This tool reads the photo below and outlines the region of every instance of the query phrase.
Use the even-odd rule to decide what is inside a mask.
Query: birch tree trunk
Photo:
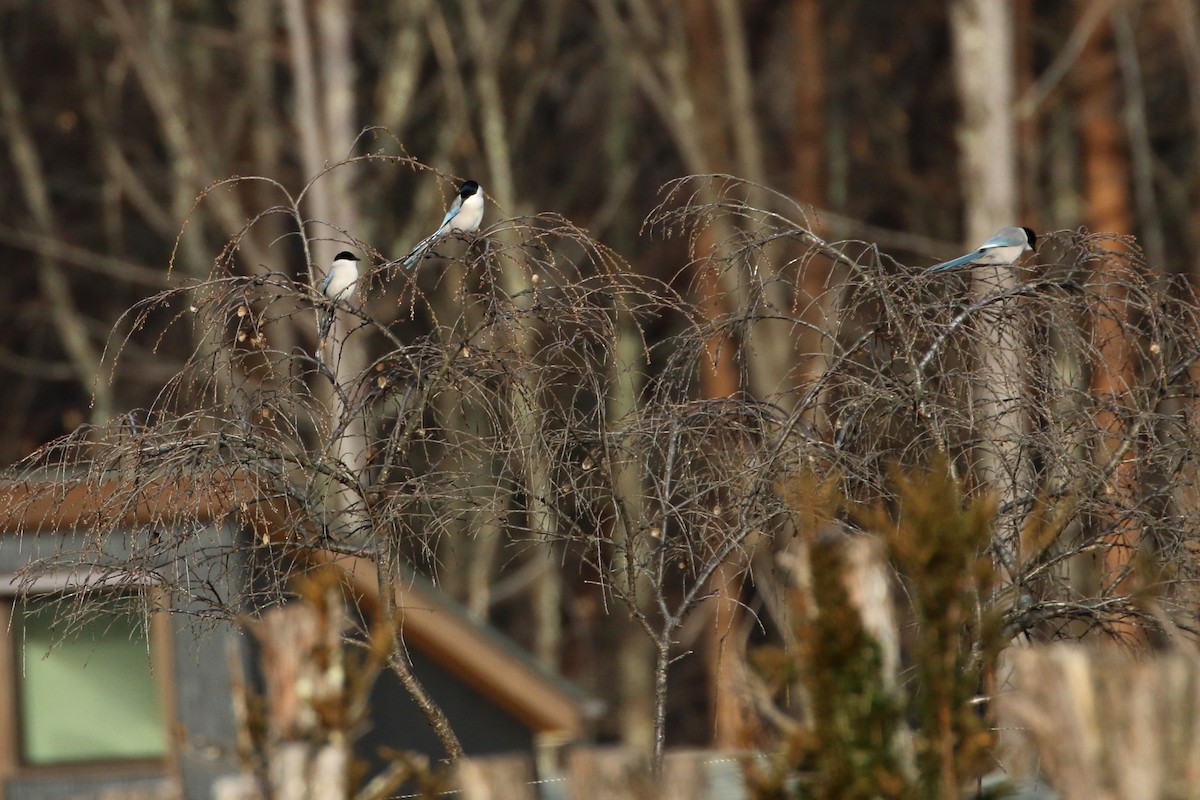
[[[337,231],[355,232],[359,225],[359,213],[352,189],[353,167],[345,164],[322,176],[321,172],[346,157],[356,132],[352,104],[354,74],[347,4],[337,0],[321,0],[310,5],[300,0],[284,0],[296,99],[292,117],[300,143],[304,172],[313,182],[306,195],[307,236],[312,243],[309,258],[315,263],[312,282],[318,286],[335,253],[347,246]],[[365,464],[365,432],[362,420],[353,412],[354,379],[366,364],[362,341],[349,337],[341,320],[336,319],[324,354],[334,379],[327,397],[331,456],[349,470],[360,474]],[[354,527],[344,513],[356,506],[361,514],[361,499],[338,493],[331,499],[335,507],[332,527],[344,533]],[[319,31],[320,46],[313,44],[312,31]],[[317,10],[310,20],[309,8]]]
[[[640,627],[630,624],[622,629],[617,647],[618,721],[622,742],[627,746],[649,749],[653,746],[654,657],[653,643]],[[641,336],[630,318],[619,322],[616,355],[610,378],[611,392],[606,406],[610,424],[617,424],[636,415],[644,380],[641,373],[643,353]],[[647,557],[645,539],[618,520],[613,535],[620,546],[613,570],[614,580],[620,582],[620,589],[646,610],[650,607],[646,574],[636,566]],[[641,519],[644,513],[645,477],[637,466],[631,463],[621,467],[616,486],[629,520]]]
[[[306,214],[314,244],[308,255],[323,269],[327,269],[346,236],[341,231],[353,234],[361,224],[353,190],[354,167],[344,164],[322,175],[327,166],[346,159],[358,129],[354,117],[354,76],[350,1],[346,0],[283,0],[295,87],[294,123],[301,142],[302,163],[309,180],[321,175],[308,190]],[[330,500],[331,529],[335,535],[372,534],[378,547],[379,588],[389,633],[394,639],[389,665],[427,718],[451,759],[459,758],[463,751],[443,712],[416,677],[397,631],[395,593],[399,564],[398,532],[371,528],[362,489],[366,486],[366,431],[357,398],[366,361],[365,342],[352,336],[336,319],[326,344],[333,384],[327,393],[329,454],[345,470],[357,476],[357,491],[344,487],[333,490]],[[319,49],[313,45],[313,31],[319,38]],[[311,275],[315,285],[321,273]]]
[[[530,533],[543,544],[536,556],[551,562],[539,574],[533,587],[534,651],[539,662],[549,670],[558,670],[563,640],[562,613],[564,582],[558,566],[558,548],[555,541],[559,522],[550,500],[555,490],[540,432],[544,413],[541,396],[544,388],[536,374],[536,354],[535,331],[530,323],[521,321],[513,328],[514,345],[529,362],[518,371],[511,395],[511,407],[523,454],[524,477],[529,498],[527,516]],[[463,6],[465,27],[476,59],[475,88],[480,107],[482,138],[493,194],[502,211],[509,214],[518,213],[516,186],[501,85],[499,56],[508,38],[506,24],[490,25],[479,0],[468,0]],[[511,298],[527,288],[528,281],[521,264],[511,259],[505,259],[502,268],[502,288]],[[514,6],[510,0],[503,15],[508,19]]]
[[[962,115],[959,139],[967,246],[973,248],[1003,226],[1018,224],[1016,124],[1013,109],[1015,70],[1012,6],[1009,0],[956,0],[949,11],[955,70]],[[975,455],[976,475],[997,493],[1002,506],[1020,494],[1030,476],[1019,445],[1028,423],[1020,402],[1024,392],[1020,368],[1024,351],[1018,316],[1002,305],[995,316],[985,320],[986,336],[980,336],[977,355],[980,366],[972,397],[980,427],[979,437],[984,443]],[[1015,288],[1019,274],[1013,269],[976,269],[972,291],[978,294]],[[1012,566],[1019,519],[1015,517],[997,534],[996,553],[1006,566]]]

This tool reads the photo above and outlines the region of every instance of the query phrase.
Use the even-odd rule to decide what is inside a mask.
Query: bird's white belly
[[[352,295],[357,276],[349,275],[340,275],[335,273],[332,277],[326,289],[326,295],[331,299],[337,301],[343,301],[348,299]]]
[[[450,230],[471,232],[477,230],[482,222],[483,210],[483,199],[480,193],[471,196],[464,201],[458,213],[450,220],[449,225]]]

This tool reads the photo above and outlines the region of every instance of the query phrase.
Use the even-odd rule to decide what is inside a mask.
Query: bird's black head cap
[[[1025,233],[1027,237],[1029,246],[1031,249],[1036,251],[1037,235],[1031,228],[1023,227],[1022,229]]]
[[[334,261],[346,260],[355,261],[359,261],[358,257],[352,253],[348,251],[340,251],[335,257]]]
[[[480,185],[475,180],[466,180],[460,187],[459,194],[464,200],[469,197],[477,193],[480,189]]]

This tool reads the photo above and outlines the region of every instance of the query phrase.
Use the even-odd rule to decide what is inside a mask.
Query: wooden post
[[[696,750],[679,753],[670,753],[662,761],[662,775],[658,795],[661,800],[703,800],[709,797],[707,758],[713,758],[713,751]]]
[[[1141,798],[1196,797],[1200,769],[1200,729],[1195,722],[1200,713],[1200,658],[1189,646],[1150,657],[1136,658],[1114,648],[1088,648],[1077,645],[1060,644],[1017,650],[1013,657],[1013,690],[999,697],[1000,726],[1007,729],[1019,729],[1037,756],[1037,764],[1063,799],[1102,798],[1121,800]]]
[[[271,610],[250,627],[262,645],[261,661],[268,709],[267,774],[275,800],[334,800],[348,796],[349,740],[341,726],[345,723],[345,678],[341,634],[346,622],[339,586],[331,585],[323,587],[315,581],[306,602],[296,602]]]
[[[597,749],[577,750],[571,753],[568,763],[569,779],[567,794],[568,800],[653,800],[657,797],[649,769],[649,762],[644,754],[628,749]]]
[[[475,758],[461,760],[457,766],[457,783],[463,800],[535,800],[538,796],[533,783],[534,777],[531,759],[525,755],[513,755]]]

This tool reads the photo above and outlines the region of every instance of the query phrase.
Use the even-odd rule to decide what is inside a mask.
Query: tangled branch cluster
[[[656,637],[664,638],[704,595],[714,569],[791,531],[778,486],[802,474],[831,477],[854,503],[892,502],[887,470],[942,460],[969,485],[1001,497],[993,547],[1013,591],[996,595],[1015,630],[1074,633],[1185,606],[1200,522],[1193,375],[1199,349],[1200,306],[1188,285],[1153,274],[1131,240],[1084,232],[1058,232],[1015,280],[983,267],[973,277],[926,275],[862,241],[825,242],[795,202],[724,176],[700,176],[674,182],[647,221],[647,232],[688,242],[688,264],[664,280],[649,279],[567,221],[552,215],[502,220],[465,244],[446,242],[444,251],[464,253],[411,274],[378,267],[332,358],[308,350],[300,332],[316,325],[309,276],[285,272],[237,273],[231,246],[206,282],[161,293],[130,311],[136,328],[190,341],[191,357],[152,407],[50,444],[9,477],[17,513],[29,519],[85,492],[84,533],[33,565],[29,574],[85,566],[150,580],[198,612],[224,617],[284,590],[286,574],[271,583],[217,580],[239,554],[288,546],[379,556],[384,540],[412,553],[434,553],[445,536],[503,535],[526,546],[557,542],[590,566]],[[354,346],[366,353],[365,367],[342,379],[330,365]],[[708,380],[726,366],[735,370],[739,391],[708,397]],[[256,534],[211,537],[212,521],[236,520]],[[1081,581],[1080,565],[1098,558],[1106,565]],[[1137,600],[1149,592],[1159,597],[1154,610]],[[353,440],[352,459],[336,445]]]

